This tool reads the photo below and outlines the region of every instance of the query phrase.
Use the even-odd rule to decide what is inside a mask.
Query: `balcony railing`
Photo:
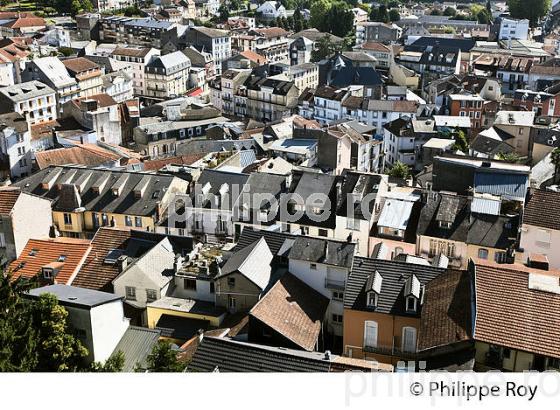
[[[396,356],[400,357],[404,359],[412,359],[416,357],[418,353],[411,351],[406,351],[397,346],[381,345],[374,346],[376,347],[370,346],[363,346],[362,350],[365,352],[378,354],[383,355],[392,356]]]

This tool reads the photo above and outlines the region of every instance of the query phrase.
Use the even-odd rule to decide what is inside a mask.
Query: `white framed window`
[[[130,216],[126,215],[125,216],[125,225],[129,227],[132,227],[133,224],[132,219]]]
[[[155,301],[157,298],[157,291],[153,289],[146,289],[146,299],[148,303],[151,302]]]
[[[344,293],[341,291],[333,291],[332,294],[332,299],[338,301],[342,301],[344,297]]]
[[[488,259],[488,255],[489,253],[488,249],[480,248],[478,251],[478,258],[481,259]]]
[[[373,347],[373,348],[377,347],[378,330],[378,326],[377,322],[373,321],[364,321],[364,347]]]
[[[142,218],[137,216],[136,218],[135,216],[135,226],[138,227],[142,227]]]
[[[406,308],[407,312],[416,312],[417,303],[417,299],[413,296],[408,296],[406,299]]]
[[[378,296],[376,292],[371,291],[367,293],[367,306],[373,308],[377,307],[378,300]]]
[[[69,213],[65,213],[63,214],[64,224],[67,225],[72,225],[72,215]]]
[[[402,351],[407,352],[416,352],[416,328],[407,326],[402,328],[402,340],[401,347]]]
[[[136,301],[136,288],[134,287],[126,286],[125,289],[125,298],[128,300]]]

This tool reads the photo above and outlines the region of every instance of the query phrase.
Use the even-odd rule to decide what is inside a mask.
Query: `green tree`
[[[453,7],[448,7],[444,10],[443,15],[446,16],[455,17],[455,16],[457,13],[456,9]]]
[[[337,43],[333,42],[331,36],[327,34],[319,39],[316,43],[316,46],[314,50],[312,50],[311,59],[312,62],[317,62],[322,60],[334,54],[334,53],[342,51],[345,46],[341,43]]]
[[[310,11],[311,15],[310,20],[310,25],[313,27],[320,27],[328,11],[332,6],[331,0],[314,0],[311,4]]]
[[[30,309],[30,304],[22,299],[20,295],[32,287],[32,283],[27,281],[19,280],[13,281],[11,275],[5,275],[0,271],[0,315],[0,372],[29,372],[34,370],[37,363],[36,347],[37,341],[37,336],[33,324]]]
[[[442,14],[441,10],[435,9],[431,11],[430,15],[439,16],[443,15]]]
[[[489,24],[491,21],[491,16],[486,9],[482,9],[476,14],[476,18],[479,24]]]
[[[397,9],[390,9],[389,12],[388,17],[391,22],[395,22],[399,21],[401,17],[400,14]]]
[[[555,184],[558,180],[558,176],[560,171],[560,147],[556,147],[551,153],[551,162],[554,166],[555,167],[554,174],[554,180]]]
[[[148,369],[151,372],[182,372],[185,368],[185,364],[178,361],[176,352],[172,348],[170,341],[159,341],[154,347],[147,359]]]
[[[80,341],[71,334],[67,325],[66,321],[68,314],[65,308],[59,305],[56,297],[51,294],[42,294],[37,301],[32,304],[32,311],[33,325],[37,332],[38,339],[37,350],[37,363],[36,370],[49,372],[68,371],[76,371],[83,367],[85,359],[88,353],[86,348],[82,345]]]
[[[518,153],[512,152],[505,153],[500,151],[497,155],[497,159],[510,163],[516,163],[520,162],[520,157]]]
[[[370,21],[374,21],[379,22],[388,23],[390,18],[387,9],[386,5],[382,4],[377,9],[373,8],[372,7],[372,11],[370,14]]]
[[[507,2],[511,17],[519,19],[529,19],[531,26],[534,27],[538,25],[540,19],[544,17],[547,14],[551,7],[551,0],[508,0]]]
[[[455,149],[467,154],[469,146],[468,141],[465,133],[463,130],[459,130],[459,131],[455,133],[455,140],[454,149]]]
[[[410,167],[400,161],[397,161],[391,168],[388,172],[389,176],[397,178],[406,179],[410,176]]]
[[[220,21],[225,22],[227,21],[230,15],[229,8],[225,3],[222,3],[219,8],[218,10],[219,14],[219,17]]]
[[[110,357],[103,363],[97,362],[93,362],[88,370],[88,371],[93,372],[121,372],[123,368],[125,360],[125,356],[123,352],[119,350],[119,351],[114,354]]]
[[[353,30],[354,16],[349,7],[348,4],[341,1],[332,4],[328,11],[324,15],[322,23],[318,27],[319,31],[327,32],[340,37],[345,37]]]

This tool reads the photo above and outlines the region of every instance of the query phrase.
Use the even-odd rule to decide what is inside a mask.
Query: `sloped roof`
[[[11,263],[8,268],[8,271],[12,272],[14,280],[20,277],[27,278],[31,278],[41,273],[42,268],[50,264],[56,263],[59,270],[54,283],[63,284],[70,284],[78,270],[82,265],[91,249],[89,240],[58,237],[60,238],[38,239],[30,239],[21,253],[19,258]],[[61,255],[65,257],[63,262],[60,260]]]
[[[124,251],[126,244],[131,235],[131,231],[107,227],[100,227],[91,241],[92,248],[85,261],[72,283],[75,286],[97,290],[102,290],[109,291],[113,289],[111,283],[120,273],[118,264],[105,262],[105,259],[109,252],[116,249],[120,249]]]
[[[447,345],[466,340],[472,337],[471,308],[471,276],[468,272],[453,270],[445,273],[428,282],[425,288],[425,293],[418,339],[418,350],[424,350]]]
[[[270,263],[273,258],[268,255],[270,251],[264,238],[262,238],[243,249],[236,251],[227,261],[222,268],[221,278],[237,271],[256,285],[262,290],[266,288],[270,280]]]
[[[83,144],[72,147],[41,151],[36,152],[35,157],[40,170],[52,165],[63,165],[78,164],[88,166],[97,166],[105,164],[108,162],[120,160],[121,156],[115,153],[92,144]]]
[[[6,188],[0,188],[0,216],[9,216],[22,191],[18,188],[4,187]]]
[[[476,320],[474,331],[474,340],[557,358],[560,358],[560,340],[558,336],[560,332],[560,294],[529,288],[530,276],[536,272],[530,269],[526,269],[523,265],[508,265],[478,262],[475,266]],[[558,272],[541,271],[536,274],[559,276]]]
[[[151,352],[154,346],[158,341],[160,336],[160,331],[158,330],[134,326],[129,326],[114,350],[113,353],[121,351],[124,355],[125,361],[121,372],[134,372],[137,367],[143,368],[147,367],[146,359]]]
[[[525,209],[523,217],[523,223],[544,228],[556,230],[560,230],[560,193],[556,192],[541,190],[531,190]]]
[[[285,273],[270,290],[252,309],[249,314],[305,350],[314,351],[321,331],[321,324],[324,319],[329,300],[290,273]]]
[[[418,316],[420,312],[407,313],[405,302],[405,285],[408,279],[414,275],[422,286],[447,271],[441,268],[397,261],[356,257],[346,284],[346,289],[344,293],[344,307],[348,309],[384,313],[405,316]],[[379,295],[377,307],[373,308],[367,306],[367,295],[366,286],[368,279],[378,271],[382,278],[381,291]]]

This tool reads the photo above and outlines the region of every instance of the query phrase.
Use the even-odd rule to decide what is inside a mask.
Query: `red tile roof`
[[[8,216],[11,212],[21,192],[22,191],[18,188],[4,187],[6,188],[0,188],[0,216]]]
[[[14,29],[16,28],[37,27],[46,27],[46,22],[43,18],[35,17],[21,17],[6,23],[2,26],[7,27]]]
[[[72,147],[49,150],[36,152],[36,161],[40,170],[52,165],[58,165],[77,164],[89,166],[98,166],[111,161],[117,161],[122,157],[110,151],[96,146],[92,144],[83,144]]]
[[[60,269],[55,279],[55,283],[70,285],[75,275],[87,256],[90,250],[90,241],[86,240],[60,237],[61,238],[35,239],[29,240],[18,259],[12,262],[8,267],[8,271],[12,273],[15,280],[20,277],[31,278],[41,273],[41,268],[54,263],[60,263]],[[63,261],[58,260],[63,255],[67,258]]]
[[[552,275],[560,279],[560,271],[542,271],[525,267],[519,264],[509,265],[503,265],[478,261],[475,266],[476,318],[474,333],[475,340],[552,357],[560,358],[560,294],[529,288],[529,274]]]
[[[156,171],[160,169],[169,164],[176,165],[190,165],[194,163],[202,158],[207,154],[195,154],[187,155],[172,157],[167,158],[158,160],[148,160],[143,163],[144,171]]]
[[[251,318],[255,318],[297,345],[307,351],[313,351],[318,340],[322,321],[329,303],[328,299],[291,274],[287,272],[254,307],[249,313]]]
[[[262,56],[255,52],[251,50],[246,50],[240,53],[238,53],[247,59],[258,64],[264,64],[267,62],[267,58],[263,56]]]
[[[124,249],[131,236],[130,230],[105,227],[101,227],[96,233],[91,243],[91,251],[82,266],[72,283],[73,286],[102,291],[112,291],[112,281],[119,273],[119,267],[115,264],[106,264],[104,261],[109,251],[115,249]]]

